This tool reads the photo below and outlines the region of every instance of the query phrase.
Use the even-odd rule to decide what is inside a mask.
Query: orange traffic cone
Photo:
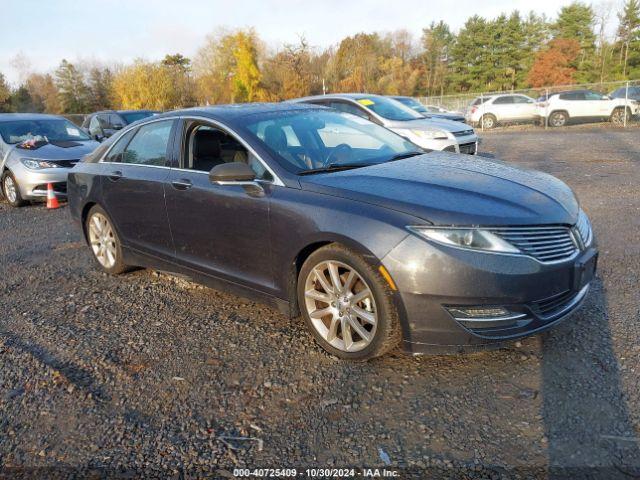
[[[50,209],[56,209],[60,206],[57,198],[54,191],[52,183],[48,183],[47,186],[47,208]]]

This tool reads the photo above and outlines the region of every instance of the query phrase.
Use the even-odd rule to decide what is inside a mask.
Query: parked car
[[[444,111],[436,107],[429,107],[424,105],[414,98],[405,96],[394,96],[390,97],[411,108],[422,115],[427,118],[441,118],[453,121],[465,122],[465,119],[463,115]]]
[[[609,97],[614,98],[624,99],[625,98],[637,101],[640,101],[640,86],[629,86],[628,88],[624,86],[612,91],[609,95]]]
[[[469,154],[477,153],[478,138],[472,128],[468,125],[443,119],[431,118],[427,119],[417,112],[397,101],[384,96],[363,94],[331,94],[297,99],[292,101],[326,106],[370,120],[395,132],[421,147],[431,150],[441,150]]]
[[[72,217],[77,221],[100,268],[116,275],[133,266],[156,268],[274,305],[293,317],[301,313],[309,330],[322,347],[339,358],[361,360],[381,355],[399,345],[413,353],[463,349],[502,342],[547,330],[576,310],[587,294],[595,269],[597,253],[589,221],[569,187],[552,176],[483,159],[442,152],[426,153],[400,136],[361,117],[309,104],[282,103],[207,107],[165,113],[125,128],[74,167],[69,176],[69,204]]]
[[[83,130],[89,134],[95,140],[101,141],[109,137],[119,130],[132,123],[159,113],[158,111],[150,110],[107,110],[90,114],[84,120],[82,124]]]
[[[638,115],[640,105],[637,101],[620,98],[614,98],[589,90],[575,90],[554,93],[540,98],[537,104],[537,115],[541,122],[547,121],[548,125],[554,127],[560,127],[566,125],[570,120],[593,121],[608,120],[615,124],[623,124],[625,120],[625,113],[628,119],[631,115]]]
[[[20,207],[30,200],[44,199],[47,195],[47,184],[51,183],[56,194],[62,196],[66,195],[66,181],[69,170],[86,154],[90,153],[99,145],[77,126],[64,118],[59,116],[39,114],[0,114],[0,171],[3,196],[11,206]]]
[[[536,103],[534,99],[525,95],[519,94],[499,94],[493,95],[478,97],[472,101],[465,116],[466,121],[473,125],[481,125],[486,129],[491,129],[502,123],[532,122],[537,119]]]

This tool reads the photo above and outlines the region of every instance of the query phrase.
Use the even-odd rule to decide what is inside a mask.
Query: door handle
[[[121,171],[117,170],[112,172],[108,175],[108,176],[110,180],[115,181],[116,181],[122,177],[123,175]]]
[[[192,187],[192,183],[190,180],[186,179],[181,179],[173,181],[171,183],[174,188],[178,190],[187,190]]]

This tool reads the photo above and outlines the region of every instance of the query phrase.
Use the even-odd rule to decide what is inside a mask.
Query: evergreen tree
[[[596,69],[594,66],[594,58],[596,36],[594,32],[595,16],[591,6],[579,2],[575,2],[562,8],[556,21],[553,25],[552,30],[555,38],[574,39],[579,43],[581,51],[573,66],[577,68],[576,79],[579,82],[585,82],[593,79]]]
[[[111,108],[112,104],[112,88],[113,76],[109,68],[102,69],[94,66],[89,72],[87,84],[86,86],[88,99],[87,104],[87,108],[92,111],[97,111]]]
[[[640,4],[639,0],[627,0],[624,4],[623,9],[618,16],[619,19],[618,36],[620,40],[620,61],[623,66],[622,74],[626,79],[629,62],[630,52],[632,48],[631,57],[632,63],[634,67],[640,64],[640,27]]]
[[[84,82],[83,76],[79,70],[64,58],[55,73],[55,82],[58,89],[61,106],[64,113],[85,113],[88,109],[88,89]]]
[[[425,69],[425,78],[422,86],[428,95],[432,95],[443,94],[449,80],[448,75],[450,56],[450,51],[455,38],[448,25],[442,21],[437,23],[432,22],[428,28],[423,29],[422,40],[422,46],[423,50],[422,59]]]

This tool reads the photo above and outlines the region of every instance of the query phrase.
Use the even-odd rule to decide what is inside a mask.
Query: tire
[[[480,126],[483,128],[488,129],[492,129],[496,127],[497,125],[497,118],[492,114],[484,114],[481,119],[480,122]]]
[[[338,244],[331,244],[314,251],[304,263],[299,273],[297,287],[297,298],[305,323],[319,345],[329,353],[341,359],[359,361],[365,361],[385,354],[394,349],[400,343],[401,331],[398,312],[394,304],[392,291],[379,272],[358,254]],[[335,294],[336,280],[342,288],[339,296]]]
[[[618,126],[623,126],[625,123],[625,114],[626,116],[626,122],[629,122],[631,116],[629,110],[624,107],[616,107],[613,111],[610,117],[610,122]]]
[[[92,252],[92,255],[97,264],[106,272],[113,275],[117,275],[126,272],[132,268],[123,262],[121,243],[111,220],[105,211],[100,206],[96,205],[90,209],[85,220],[84,226],[87,240]]]
[[[8,204],[14,207],[19,207],[23,206],[27,203],[22,197],[19,189],[18,184],[13,174],[7,169],[2,176],[2,193]]]
[[[565,112],[560,111],[556,112],[552,112],[549,118],[548,124],[552,127],[557,128],[555,127],[560,127],[565,126],[568,120],[568,116]]]

